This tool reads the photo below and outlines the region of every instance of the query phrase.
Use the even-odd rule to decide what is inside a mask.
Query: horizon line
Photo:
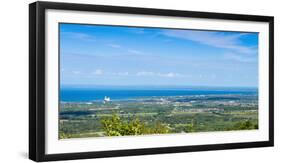
[[[258,86],[227,86],[211,85],[108,85],[92,84],[60,84],[60,87],[91,87],[211,87],[228,88],[254,88],[258,89]]]

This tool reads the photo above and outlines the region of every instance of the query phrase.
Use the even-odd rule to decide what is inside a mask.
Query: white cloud
[[[140,51],[132,49],[128,49],[128,52],[134,54],[144,54]]]
[[[93,73],[95,75],[102,75],[103,73],[104,72],[100,69],[96,69]]]
[[[224,56],[225,59],[234,61],[238,62],[249,63],[254,62],[258,59],[256,57],[248,56],[243,55],[235,53],[225,53]]]
[[[139,76],[154,76],[155,74],[156,73],[152,72],[140,71],[142,72],[137,72],[136,75]]]
[[[78,39],[84,41],[95,41],[95,37],[93,35],[85,34],[87,33],[75,32],[62,32],[63,35],[67,37],[73,38],[74,39]]]
[[[257,49],[256,47],[252,47],[244,46],[240,44],[239,39],[244,35],[248,35],[244,33],[240,33],[228,35],[223,34],[219,32],[203,31],[198,31],[178,30],[170,30],[168,31],[164,31],[163,34],[170,37],[174,37],[188,40],[196,42],[214,47],[228,49],[236,52],[248,54],[257,53]]]
[[[144,71],[142,71],[135,74],[138,76],[151,76],[155,77],[153,76],[160,77],[172,78],[179,77],[191,77],[188,75],[186,75],[178,73],[171,72],[165,73],[159,73]]]
[[[168,72],[170,73],[163,73],[165,74],[158,73],[158,76],[163,77],[173,78],[176,77],[184,77],[186,76],[178,73]]]
[[[113,48],[121,48],[121,46],[117,44],[109,44],[107,45]]]

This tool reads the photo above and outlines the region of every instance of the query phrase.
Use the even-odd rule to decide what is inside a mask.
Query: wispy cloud
[[[127,48],[118,44],[105,44],[108,46],[112,48],[121,49],[119,50],[125,51],[129,54],[137,55],[141,55],[145,54],[141,51],[135,49],[129,48]]]
[[[61,32],[61,34],[65,37],[71,38],[73,39],[77,39],[83,41],[96,41],[94,36],[89,34],[78,32]]]
[[[132,54],[144,54],[142,52],[134,49],[128,49],[128,52]]]
[[[106,44],[109,46],[113,48],[121,48],[121,46],[117,44]]]
[[[189,75],[186,75],[178,73],[171,72],[165,73],[161,73],[146,71],[140,71],[142,72],[138,72],[137,71],[136,76],[143,76],[158,77],[164,77],[168,78],[183,77],[189,77]]]
[[[169,72],[170,73],[165,73],[163,74],[159,73],[158,76],[163,77],[173,78],[176,77],[185,77],[185,75],[177,73]]]
[[[139,76],[153,76],[156,74],[154,72],[140,71],[142,72],[137,72],[136,75]]]
[[[200,31],[180,30],[164,30],[162,34],[166,35],[166,36],[179,38],[188,40],[200,43],[206,45],[218,48],[221,48],[231,50],[240,53],[249,54],[256,53],[257,51],[256,47],[251,47],[245,46],[240,44],[239,39],[243,36],[248,34],[244,33],[230,34],[225,34],[220,32],[204,31]]]
[[[249,63],[254,62],[258,59],[256,57],[248,56],[242,55],[244,54],[230,53],[225,53],[224,56],[225,59],[229,60],[233,60],[238,62]]]

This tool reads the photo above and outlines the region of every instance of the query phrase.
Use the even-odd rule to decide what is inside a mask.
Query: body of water
[[[60,100],[64,102],[82,102],[99,101],[103,100],[105,96],[110,97],[111,100],[121,100],[143,98],[151,97],[176,96],[199,95],[215,95],[234,94],[253,95],[257,94],[257,89],[249,88],[199,88],[161,88],[140,88],[136,89],[130,88],[126,88],[122,87],[123,88],[67,88],[61,88],[60,93]]]

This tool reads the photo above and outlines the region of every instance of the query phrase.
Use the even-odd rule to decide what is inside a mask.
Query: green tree
[[[132,119],[134,120],[128,121],[123,121],[118,114],[114,113],[111,118],[105,118],[101,121],[103,128],[106,133],[107,136],[115,136],[134,135],[153,134],[158,134],[169,133],[170,130],[168,126],[165,125],[160,123],[161,122],[156,122],[155,124],[150,127],[147,126],[137,118]]]
[[[66,139],[72,137],[70,135],[63,132],[59,132],[59,139]]]
[[[121,136],[121,132],[123,125],[121,121],[119,116],[117,114],[113,114],[113,115],[110,119],[108,118],[102,120],[102,124],[104,129],[105,130],[107,135],[110,136]]]
[[[256,129],[258,128],[258,126],[259,125],[255,124],[249,120],[245,120],[247,121],[237,123],[234,127],[234,129],[239,130]]]
[[[185,131],[188,133],[191,132],[195,132],[195,129],[194,120],[193,118],[189,124],[188,123]]]

